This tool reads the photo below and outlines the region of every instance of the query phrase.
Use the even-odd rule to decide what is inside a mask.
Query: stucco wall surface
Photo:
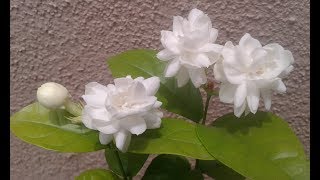
[[[229,40],[238,43],[239,39],[247,32],[264,44],[276,42],[292,52],[295,59],[295,69],[288,78],[284,80],[287,87],[287,93],[282,95],[275,95],[273,99],[272,111],[287,120],[305,146],[305,150],[309,155],[310,84],[310,76],[309,13],[309,0],[296,1],[288,0],[238,0],[190,1],[186,0],[174,1],[147,1],[87,0],[83,1],[69,0],[11,0],[10,9],[10,41],[11,45],[10,66],[11,93],[10,98],[10,110],[12,114],[35,100],[37,87],[48,81],[58,82],[66,86],[74,98],[79,98],[84,92],[84,86],[89,82],[94,81],[104,84],[112,83],[111,73],[105,64],[106,58],[128,49],[143,48],[161,49],[160,38],[160,31],[170,29],[172,25],[172,16],[177,15],[186,16],[191,9],[196,7],[207,13],[213,22],[213,26],[219,30],[218,43],[223,44]],[[23,142],[10,134],[10,170],[12,180],[43,180],[72,179],[82,171],[88,169],[107,166],[102,152],[75,154],[63,154],[45,150]],[[224,104],[215,98],[210,102],[209,119],[213,120],[223,114],[232,111],[232,106]]]

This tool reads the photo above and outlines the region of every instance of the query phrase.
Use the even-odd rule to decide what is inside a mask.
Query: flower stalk
[[[206,117],[207,117],[207,113],[209,105],[210,100],[212,96],[211,94],[207,94],[206,103],[205,104],[205,108],[203,116],[203,119],[198,123],[201,124],[205,125]]]
[[[203,117],[203,119],[198,123],[204,125],[205,125],[206,117],[207,117],[207,113],[209,105],[212,95],[211,93],[207,93],[207,96],[205,106]],[[199,161],[200,160],[196,159],[195,169],[199,169]]]

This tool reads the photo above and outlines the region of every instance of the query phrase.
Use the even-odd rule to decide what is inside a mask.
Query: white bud
[[[69,94],[67,89],[63,86],[57,83],[52,82],[48,82],[48,83],[43,84],[38,88],[37,93],[37,98],[40,104],[47,108],[52,109],[54,109],[62,107],[67,99],[68,99]]]

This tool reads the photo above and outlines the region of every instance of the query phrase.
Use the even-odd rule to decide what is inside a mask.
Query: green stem
[[[206,105],[205,103],[205,108],[203,116],[203,120],[202,118],[201,122],[198,123],[205,125],[206,117],[207,117],[207,113],[210,101],[210,100],[212,96],[211,94],[207,94]]]
[[[109,148],[114,150],[116,155],[116,160],[117,158],[118,165],[120,168],[121,174],[123,175],[123,179],[125,180],[129,180],[128,179],[126,174],[121,160],[120,157],[118,150],[113,147],[114,146],[113,143],[110,143],[108,146]],[[130,177],[129,178],[130,180]]]
[[[207,93],[206,103],[205,104],[205,108],[203,116],[203,119],[198,123],[201,124],[205,125],[206,117],[207,117],[207,113],[211,97],[212,97],[212,94]],[[200,160],[196,159],[195,169],[199,169],[199,161]]]

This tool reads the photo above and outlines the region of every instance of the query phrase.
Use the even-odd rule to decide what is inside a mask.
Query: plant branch
[[[209,105],[210,100],[212,96],[211,94],[207,93],[207,97],[206,101],[205,108],[203,116],[203,119],[198,123],[201,124],[205,125],[206,117],[207,117],[207,113]]]
[[[203,117],[201,121],[200,120],[199,124],[205,125],[206,117],[207,117],[207,113],[211,97],[212,97],[212,94],[211,93],[207,93],[207,96],[205,106]],[[196,159],[195,169],[199,169],[199,161],[200,160]]]

